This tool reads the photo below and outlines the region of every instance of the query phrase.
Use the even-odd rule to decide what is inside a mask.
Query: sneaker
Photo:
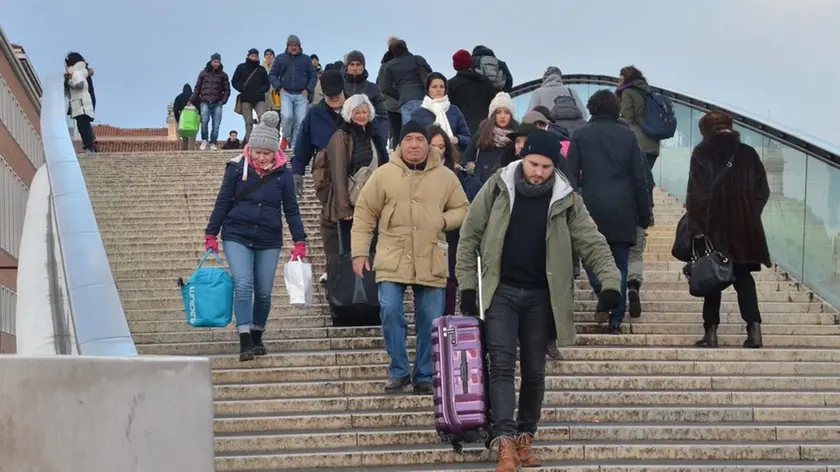
[[[281,150],[286,151],[288,147],[288,141],[286,137],[282,138],[280,145]]]
[[[208,144],[206,141],[202,141],[199,147],[199,150],[203,151],[207,150]]]
[[[392,378],[387,381],[385,385],[384,389],[386,393],[401,393],[404,388],[410,384],[410,376],[399,378]]]
[[[327,273],[323,273],[319,278],[318,282],[322,284],[325,284],[327,281]]]
[[[217,151],[218,149],[216,145],[217,144],[211,144],[209,148],[210,148],[211,151]]]
[[[627,294],[629,314],[631,318],[639,318],[642,314],[640,295],[640,284],[636,281],[630,281],[627,285]]]
[[[414,387],[414,394],[419,395],[434,395],[434,386],[432,382],[422,382]]]

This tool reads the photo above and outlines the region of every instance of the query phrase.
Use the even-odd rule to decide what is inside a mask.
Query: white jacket
[[[88,115],[92,120],[95,116],[94,109],[87,79],[89,76],[87,65],[84,61],[79,61],[70,68],[71,75],[68,80],[68,84],[70,93],[70,114],[72,118],[83,115]]]

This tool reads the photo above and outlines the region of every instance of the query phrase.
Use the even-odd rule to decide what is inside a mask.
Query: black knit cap
[[[438,72],[433,72],[428,74],[425,85],[426,89],[425,89],[427,94],[431,84],[434,79],[440,79],[443,81],[445,89],[445,93],[448,93],[448,81],[446,77],[442,74]]]
[[[428,133],[427,128],[416,121],[410,120],[401,128],[400,135],[400,143],[408,134],[415,133],[419,133],[425,137],[428,142]]]
[[[344,91],[344,79],[340,71],[333,69],[321,73],[320,80],[322,91],[325,96],[334,96],[339,94]]]
[[[554,134],[547,131],[538,129],[528,134],[528,139],[520,154],[524,158],[530,155],[536,154],[548,157],[556,166],[560,163],[561,157],[559,137]]]

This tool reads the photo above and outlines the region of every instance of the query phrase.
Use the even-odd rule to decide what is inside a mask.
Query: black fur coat
[[[761,217],[762,212],[770,196],[765,170],[759,156],[753,147],[741,143],[738,132],[730,131],[708,136],[692,152],[686,202],[689,227],[694,235],[707,234],[717,250],[732,258],[733,262],[752,266],[752,270],[759,270],[761,264],[771,267],[770,256]],[[726,167],[726,163],[734,155],[732,166],[712,190],[714,180]]]

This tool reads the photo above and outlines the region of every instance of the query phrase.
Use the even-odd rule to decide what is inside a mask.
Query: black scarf
[[[548,194],[552,193],[556,177],[555,172],[552,172],[551,176],[543,183],[535,185],[528,182],[525,178],[522,168],[521,162],[515,169],[514,174],[514,179],[515,189],[518,194],[526,198],[531,198],[542,197]]]

